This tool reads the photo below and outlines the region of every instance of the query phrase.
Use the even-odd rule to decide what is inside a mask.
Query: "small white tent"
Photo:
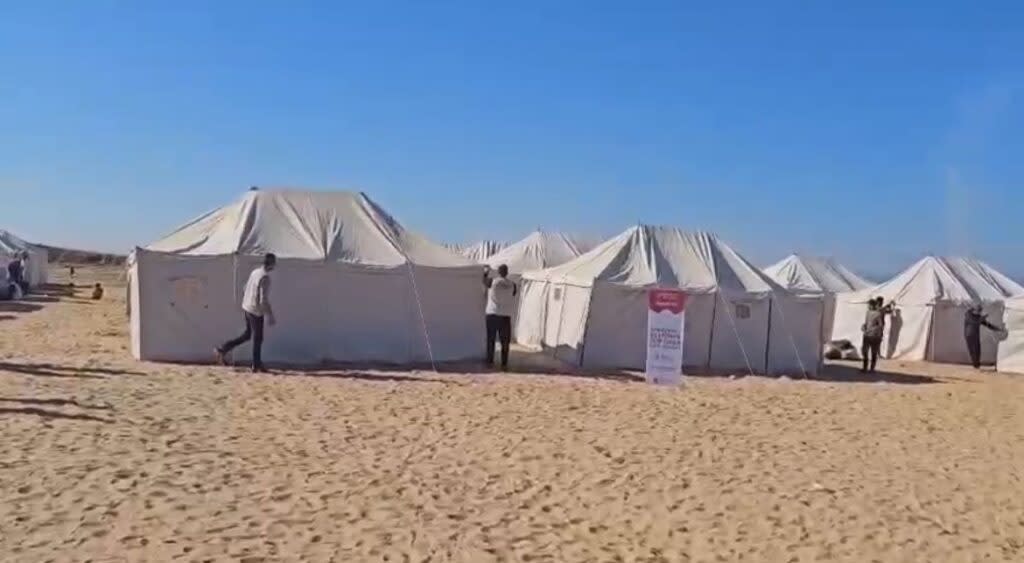
[[[562,264],[579,256],[585,251],[583,245],[572,236],[561,233],[542,231],[538,230],[519,241],[506,247],[482,261],[494,269],[501,265],[507,265],[511,274],[516,277],[527,271],[542,269]]]
[[[138,359],[187,362],[209,360],[213,345],[241,331],[239,302],[246,279],[263,254],[271,252],[279,257],[272,297],[279,323],[268,334],[264,354],[268,361],[296,364],[374,361],[400,364],[427,361],[432,355],[438,362],[481,357],[483,349],[481,333],[483,306],[480,296],[481,267],[406,229],[362,193],[257,190],[224,207],[200,217],[161,240],[135,252],[130,264],[132,350]]]
[[[1024,288],[988,265],[974,259],[926,257],[887,282],[867,289],[837,295],[835,319],[832,340],[846,339],[859,346],[867,301],[877,296],[896,303],[899,311],[890,318],[882,356],[896,359],[965,364],[971,362],[963,335],[963,316],[970,305],[981,304],[990,319],[996,320],[1002,318],[1004,302],[1007,298],[1024,292]],[[997,342],[994,337],[982,335],[982,363],[993,364],[996,358]]]
[[[1003,372],[1019,373],[1024,374],[1024,295],[1006,300],[1003,321],[1003,326],[1006,332],[1006,338],[999,343],[997,362],[997,370]]]
[[[489,257],[500,251],[507,246],[507,243],[493,240],[484,240],[458,248],[457,252],[475,263],[485,263]]]
[[[557,267],[523,273],[522,294],[516,327],[517,341],[530,347],[553,349],[559,358],[588,367],[643,369],[646,356],[647,290],[651,288],[681,288],[688,294],[685,315],[683,364],[688,369],[730,370],[778,373],[815,373],[821,360],[821,297],[797,297],[785,291],[715,236],[708,233],[688,233],[675,228],[640,225],[630,229],[577,258]]]
[[[28,243],[8,231],[0,230],[0,278],[6,280],[7,274],[6,268],[9,262],[23,253],[28,253],[28,258],[24,275],[30,286],[38,286],[48,283],[48,253],[43,249]]]
[[[773,265],[765,268],[764,272],[774,281],[784,288],[795,294],[802,295],[821,295],[823,299],[824,311],[822,319],[822,332],[823,340],[828,340],[832,333],[835,310],[835,294],[866,289],[872,285],[833,259],[793,254]]]

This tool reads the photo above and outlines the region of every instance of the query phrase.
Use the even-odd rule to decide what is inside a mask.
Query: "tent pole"
[[[721,292],[718,292],[719,298],[722,299],[727,315],[729,319],[742,354],[743,355],[748,372],[751,376],[755,375],[744,345],[740,337],[734,317],[729,309],[729,304],[725,302],[724,297]]]
[[[706,372],[710,372],[711,356],[712,358],[714,339],[714,332],[717,314],[717,299],[713,299],[713,307],[709,339],[708,348],[704,368]]]
[[[432,370],[437,374],[437,369],[435,359],[433,354],[431,341],[427,325],[424,314],[412,263],[408,258],[406,263],[409,270],[410,279],[412,284],[425,337],[428,353],[430,359]]]
[[[766,338],[766,345],[764,355],[764,360],[765,372],[769,373],[769,364],[771,344],[771,334],[772,320],[775,299],[773,295],[769,300],[768,320]]]

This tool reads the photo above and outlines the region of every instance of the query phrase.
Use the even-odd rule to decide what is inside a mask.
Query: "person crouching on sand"
[[[251,273],[246,284],[243,295],[242,306],[245,322],[244,332],[239,336],[215,348],[216,357],[219,363],[224,364],[226,355],[238,346],[252,339],[252,372],[257,373],[266,371],[262,362],[262,348],[264,332],[264,318],[272,327],[277,323],[270,302],[270,273],[276,268],[276,256],[269,252],[264,258],[263,266],[256,269]]]

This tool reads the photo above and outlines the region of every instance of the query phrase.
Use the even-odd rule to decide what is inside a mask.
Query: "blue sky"
[[[527,2],[40,2],[5,5],[0,32],[0,225],[39,241],[121,252],[149,241],[256,184],[363,189],[409,226],[440,239],[517,238],[536,226],[611,235],[638,221],[716,230],[758,264],[793,251],[834,255],[867,272],[891,272],[925,253],[973,253],[1018,276],[1024,273],[1024,2],[873,2],[841,3]]]

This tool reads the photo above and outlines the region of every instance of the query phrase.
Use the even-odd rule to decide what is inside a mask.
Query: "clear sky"
[[[363,189],[408,226],[442,240],[518,238],[536,226],[611,235],[638,221],[715,230],[758,264],[794,251],[833,255],[866,272],[891,272],[925,253],[972,253],[1017,276],[1024,270],[1024,2],[644,2],[554,1],[178,2],[20,2],[4,4],[0,26],[0,225],[38,241],[120,252],[147,243],[198,214],[238,197],[250,184]]]

